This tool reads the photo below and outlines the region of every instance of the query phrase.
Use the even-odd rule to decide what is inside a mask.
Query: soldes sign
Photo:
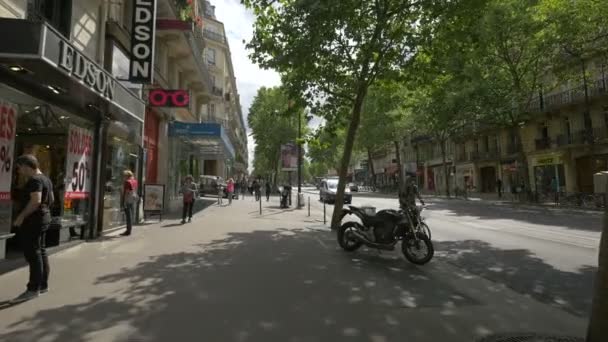
[[[150,90],[148,97],[149,104],[154,107],[188,107],[190,103],[190,98],[189,93],[185,90],[174,90],[156,89]]]
[[[155,26],[156,20],[155,16],[156,0],[135,0],[132,19],[131,56],[129,76],[129,81],[133,83],[152,83],[154,64]]]

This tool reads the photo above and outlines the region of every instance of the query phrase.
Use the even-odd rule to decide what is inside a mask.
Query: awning
[[[224,158],[231,159],[235,159],[235,151],[233,146],[228,137],[224,128],[221,124],[213,123],[188,123],[175,121],[170,123],[169,128],[169,137],[179,137],[180,140],[188,144],[193,148],[193,152],[202,157],[210,159]]]
[[[137,95],[128,89],[101,66],[80,51],[53,28],[46,23],[19,19],[0,18],[0,32],[5,33],[0,41],[0,73],[8,81],[15,83],[40,97],[56,103],[68,104],[77,108],[97,108],[112,119],[130,123],[142,123],[144,118],[145,104]]]

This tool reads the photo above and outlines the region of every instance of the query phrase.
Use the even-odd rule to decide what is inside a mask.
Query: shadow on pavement
[[[577,272],[568,272],[557,269],[545,263],[526,249],[506,250],[498,249],[485,242],[477,240],[458,241],[435,242],[438,257],[443,259],[468,272],[507,286],[519,293],[529,295],[542,302],[556,306],[580,317],[587,317],[590,313],[593,288],[593,278],[598,268],[590,266],[581,267]]]
[[[431,210],[444,210],[448,211],[447,216],[451,215],[456,216],[469,216],[483,220],[506,219],[525,222],[542,225],[555,226],[571,229],[597,232],[601,232],[602,228],[602,214],[576,213],[569,211],[550,210],[545,208],[520,207],[509,205],[497,205],[482,203],[472,203],[458,200],[436,199],[428,200],[432,205]]]
[[[393,254],[378,255],[376,251],[361,251],[349,254],[335,248],[333,236],[304,230],[280,230],[229,234],[227,238],[198,246],[199,251],[160,255],[116,273],[100,276],[96,282],[97,287],[120,283],[122,289],[110,296],[92,298],[87,302],[41,310],[30,317],[9,327],[0,336],[2,341],[80,341],[95,336],[97,340],[148,341],[394,341],[400,340],[425,341],[445,341],[464,340],[461,336],[478,337],[484,323],[454,315],[454,309],[480,306],[479,302],[456,290],[449,284],[434,277],[430,272],[407,263]],[[492,314],[487,320],[502,321],[501,314]]]
[[[199,198],[194,202],[193,211],[195,215],[200,212],[217,203],[217,200],[209,198]],[[180,206],[176,211],[170,212],[165,215],[163,215],[163,219],[182,219],[182,207]]]

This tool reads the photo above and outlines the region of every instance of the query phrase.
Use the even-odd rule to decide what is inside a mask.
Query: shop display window
[[[124,213],[121,207],[121,201],[122,189],[124,182],[123,172],[126,170],[132,171],[137,177],[139,169],[140,147],[132,142],[134,140],[129,138],[129,133],[131,128],[122,126],[113,126],[110,130],[108,140],[107,148],[105,152],[107,157],[106,170],[106,177],[104,185],[104,219],[103,230],[118,227],[126,224]],[[140,189],[142,185],[141,179],[138,179]]]
[[[55,200],[51,208],[51,212],[54,222],[65,227],[77,227],[86,226],[89,222],[89,209],[92,201],[90,192],[78,198],[65,198],[66,184],[72,182],[71,173],[68,172],[67,158],[68,138],[70,125],[92,130],[94,126],[91,122],[47,104],[35,105],[20,104],[18,113],[14,157],[24,154],[32,154],[38,159],[41,171],[50,178],[53,184]],[[25,181],[19,177],[14,168],[13,173],[12,191],[15,195],[24,185]],[[83,176],[83,181],[88,183],[87,189],[91,189],[91,182],[90,169]],[[20,207],[18,203],[13,203],[13,210]],[[19,197],[13,196],[14,200]]]

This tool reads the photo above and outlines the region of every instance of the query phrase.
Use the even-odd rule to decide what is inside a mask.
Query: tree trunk
[[[331,229],[337,229],[340,223],[341,215],[344,202],[344,195],[346,183],[346,178],[358,127],[359,127],[363,102],[367,92],[367,84],[359,86],[352,111],[351,118],[344,146],[344,151],[340,165],[339,176],[339,181],[331,224]]]
[[[372,156],[371,149],[368,148],[367,150],[368,156],[368,167],[370,172],[371,178],[371,185],[374,186],[375,186],[375,173],[373,161]]]
[[[395,152],[397,165],[397,169],[399,173],[399,179],[398,177],[400,187],[404,186],[405,182],[404,181],[404,177],[402,169],[402,165],[400,152],[400,148],[399,141],[395,140],[394,142],[395,148]]]
[[[599,248],[598,269],[594,282],[594,290],[591,314],[586,339],[587,342],[599,342],[608,341],[608,316],[608,206],[606,206],[603,221],[603,230],[601,237]]]
[[[527,156],[524,149],[523,140],[523,134],[521,129],[516,123],[515,128],[517,130],[517,134],[520,146],[520,158],[522,165],[523,186],[524,186],[526,192],[524,195],[528,194],[532,190],[531,188],[529,170],[527,160]]]
[[[449,199],[450,196],[450,189],[449,185],[450,173],[448,169],[446,151],[446,145],[447,141],[446,139],[442,139],[441,141],[440,139],[440,147],[441,151],[444,170],[445,182],[446,190],[446,194]]]

